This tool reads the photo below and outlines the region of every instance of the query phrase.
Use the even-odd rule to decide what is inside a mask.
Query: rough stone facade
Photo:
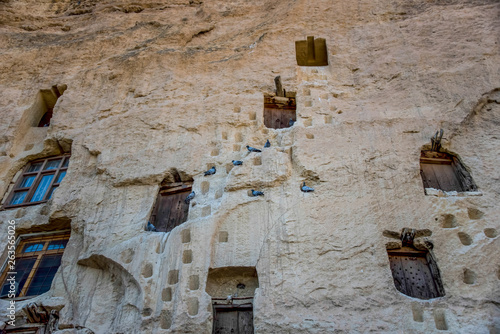
[[[391,1],[261,0],[256,1],[188,0],[129,1],[61,0],[56,1],[4,0],[0,2],[0,116],[0,194],[3,204],[22,169],[30,160],[71,152],[71,159],[67,175],[51,200],[43,204],[0,211],[2,264],[7,257],[7,221],[16,220],[16,234],[71,229],[71,238],[49,292],[17,303],[17,326],[27,321],[23,306],[32,301],[59,312],[58,333],[212,333],[212,292],[223,296],[235,292],[219,283],[226,270],[235,276],[231,284],[244,279],[252,297],[255,333],[500,333],[500,218],[500,3],[496,0]],[[398,234],[405,227],[432,232],[414,243],[431,245],[446,295],[428,300],[408,297],[395,289],[386,248],[399,247]],[[439,128],[445,129],[442,150],[458,157],[473,177],[479,191],[466,193],[424,192],[419,170],[420,151],[431,147],[430,139]],[[191,201],[188,220],[168,233],[145,231],[161,182],[192,179],[196,197]],[[297,122],[290,128],[275,130],[263,126],[263,95],[274,92],[274,78],[279,74],[287,91],[296,92]],[[297,67],[294,42],[312,35],[326,39],[329,66]],[[35,127],[43,92],[55,85],[66,88],[57,101],[50,127]],[[272,145],[261,153],[248,153],[244,145],[261,148],[268,138]],[[259,282],[244,277],[247,268],[255,268]],[[0,300],[0,316],[6,319],[8,300]],[[299,191],[303,181],[316,189],[311,194]],[[263,191],[265,196],[251,197],[247,192],[252,188]],[[202,176],[214,164],[218,172],[213,176]],[[231,160],[243,160],[243,166],[232,166]]]

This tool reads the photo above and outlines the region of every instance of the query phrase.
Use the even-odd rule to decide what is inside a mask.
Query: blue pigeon
[[[147,228],[146,226],[146,231],[157,232],[157,230],[155,226],[150,222],[148,220]]]
[[[184,202],[187,204],[189,204],[191,200],[195,197],[195,192],[193,191],[185,198]]]
[[[261,152],[261,150],[251,147],[248,145],[246,145],[247,148],[249,152]]]
[[[291,117],[288,124],[289,128],[290,127],[294,125],[295,122]]]
[[[214,165],[213,167],[204,173],[204,176],[211,175],[215,174],[216,173],[216,169]]]
[[[241,165],[243,164],[243,161],[236,160],[232,160],[232,162],[234,166]]]
[[[269,140],[267,140],[264,146],[264,148],[269,148],[271,145]]]
[[[263,196],[264,194],[264,193],[260,191],[256,191],[253,189],[251,190],[252,196]]]
[[[303,184],[301,188],[301,191],[304,192],[313,192],[314,190],[314,189],[305,185],[305,182],[303,182]]]

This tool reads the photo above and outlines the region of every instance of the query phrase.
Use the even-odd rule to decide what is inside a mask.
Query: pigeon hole
[[[438,310],[434,310],[434,317],[435,325],[437,330],[448,330],[448,326],[447,324],[444,310],[436,309]]]
[[[192,262],[192,250],[184,250],[183,252],[182,261],[184,264],[188,264]]]
[[[283,92],[283,96],[276,96],[276,94],[272,94],[264,93],[264,125],[268,128],[278,129],[287,128],[293,125],[291,121],[296,122],[296,92]]]

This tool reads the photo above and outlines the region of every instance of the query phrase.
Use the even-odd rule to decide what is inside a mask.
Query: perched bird
[[[263,196],[264,194],[264,193],[260,191],[256,191],[253,189],[251,190],[252,196]]]
[[[249,152],[261,152],[261,150],[251,147],[248,145],[246,145],[247,148]]]
[[[288,124],[289,128],[290,127],[294,125],[295,122],[291,117]]]
[[[148,221],[148,222],[147,226],[146,231],[157,232],[156,228],[152,223]]]
[[[189,204],[191,200],[195,197],[195,192],[193,191],[185,198],[184,202],[187,204]]]
[[[301,191],[304,192],[313,192],[314,190],[314,189],[305,185],[305,182],[303,182],[303,184],[301,188]]]
[[[271,145],[269,140],[267,140],[264,146],[264,148],[269,148]]]
[[[214,165],[213,167],[204,173],[204,176],[211,175],[215,174],[216,173],[216,169]]]
[[[243,161],[236,160],[232,160],[232,162],[234,166],[241,165],[243,164]]]

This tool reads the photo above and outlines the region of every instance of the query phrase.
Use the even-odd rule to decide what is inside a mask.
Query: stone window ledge
[[[425,193],[427,196],[446,197],[461,197],[478,196],[482,196],[482,193],[478,191],[467,191],[463,192],[451,191],[444,191],[439,189],[431,188],[425,188]]]

